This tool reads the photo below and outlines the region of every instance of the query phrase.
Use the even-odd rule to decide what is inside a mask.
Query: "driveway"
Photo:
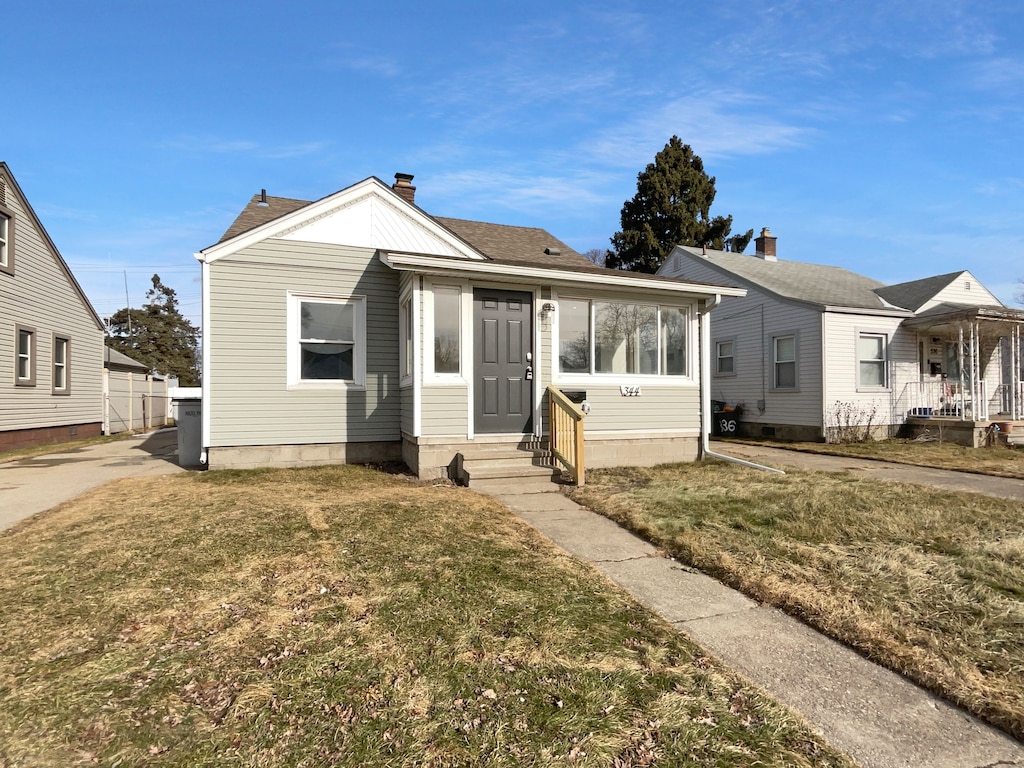
[[[778,468],[793,467],[833,472],[845,471],[879,480],[923,485],[958,491],[964,491],[999,497],[1024,501],[1024,480],[929,468],[889,462],[835,456],[747,444],[719,441],[711,441],[712,452]]]
[[[177,465],[177,429],[172,428],[111,442],[64,450],[0,464],[0,530],[6,529],[25,519],[75,497],[88,490],[114,480],[128,477],[157,475],[185,471]]]

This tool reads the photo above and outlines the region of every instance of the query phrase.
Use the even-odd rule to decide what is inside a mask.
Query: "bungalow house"
[[[738,430],[743,436],[803,440],[836,439],[843,429],[861,428],[877,435],[910,434],[926,429],[965,444],[979,445],[991,437],[993,422],[1011,429],[1013,420],[1024,419],[1021,328],[1024,324],[1024,311],[1007,308],[966,270],[890,286],[841,268],[782,260],[776,255],[776,239],[766,227],[757,239],[755,256],[688,247],[675,247],[657,274],[697,281],[724,281],[747,287],[746,297],[726,297],[714,314],[711,375],[712,398],[730,407],[742,407]]]
[[[0,364],[4,369],[0,377],[0,451],[100,434],[103,421],[103,372],[104,326],[5,163],[0,162]]]
[[[435,217],[418,207],[411,175],[397,174],[393,186],[371,177],[314,202],[261,195],[254,196],[219,242],[195,254],[202,266],[203,310],[202,444],[210,468],[402,460],[422,478],[450,476],[462,482],[534,472],[551,475],[551,452],[577,482],[583,466],[691,460],[698,456],[707,409],[702,385],[699,329],[708,310],[724,296],[742,296],[740,289],[669,277],[626,273],[597,267],[544,230]]]

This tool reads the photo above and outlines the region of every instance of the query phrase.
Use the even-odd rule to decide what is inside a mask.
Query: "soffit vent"
[[[6,197],[6,183],[4,179],[0,179],[0,205],[6,206],[7,202]]]

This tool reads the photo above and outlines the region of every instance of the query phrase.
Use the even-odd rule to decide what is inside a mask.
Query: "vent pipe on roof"
[[[260,199],[257,205],[263,206],[267,206],[269,205],[267,197],[266,189],[261,189]]]
[[[562,254],[560,248],[552,247],[548,247],[543,251],[547,255],[558,256]]]
[[[755,239],[755,256],[766,261],[777,261],[776,248],[776,244],[777,238],[771,235],[770,229],[764,226],[759,237]]]
[[[400,173],[395,173],[395,181],[392,188],[396,193],[409,203],[414,203],[416,187],[411,184],[414,176],[410,174]]]

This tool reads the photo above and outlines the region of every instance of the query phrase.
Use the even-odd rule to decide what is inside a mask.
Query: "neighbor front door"
[[[474,345],[475,433],[529,433],[532,428],[533,393],[532,316],[532,294],[528,292],[474,288]]]

